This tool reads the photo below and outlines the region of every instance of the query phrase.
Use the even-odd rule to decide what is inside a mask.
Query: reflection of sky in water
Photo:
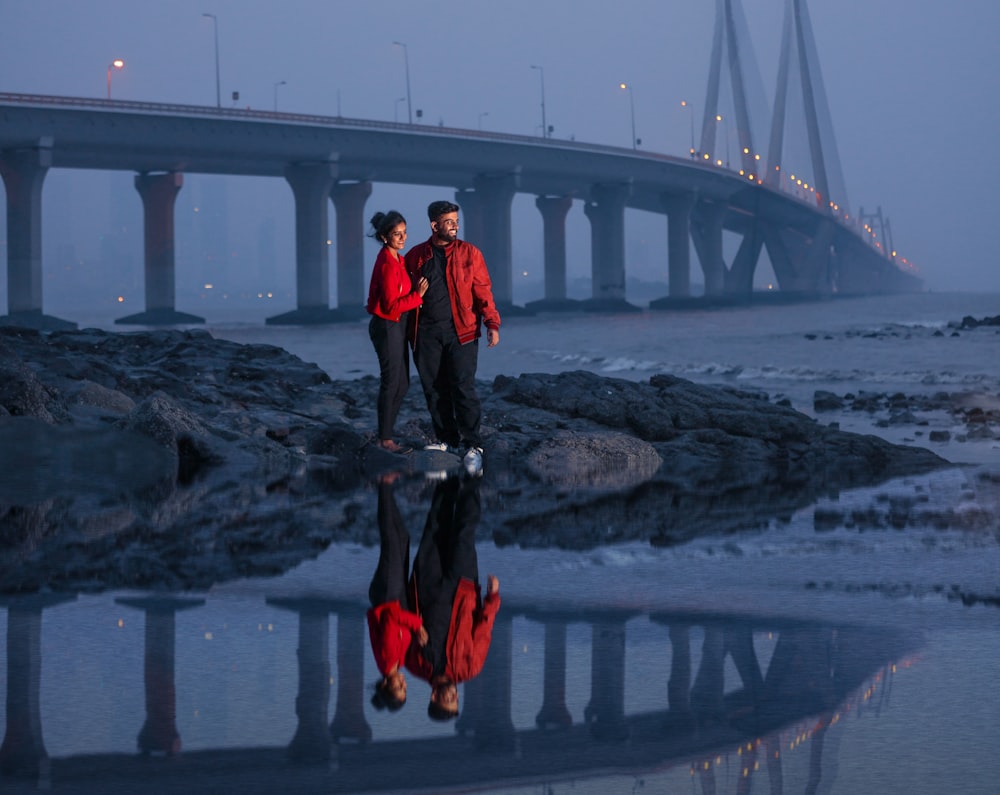
[[[1000,633],[981,609],[969,626],[959,629],[931,629],[919,650],[901,643],[897,660],[868,661],[863,686],[838,707],[834,723],[824,735],[824,777],[836,776],[836,792],[987,792],[984,782],[995,781],[1000,765],[990,749],[1000,728],[995,661],[1000,653]],[[297,614],[265,604],[266,583],[260,581],[204,595],[205,603],[176,613],[175,655],[176,721],[185,751],[258,747],[285,749],[295,733],[299,634]],[[115,602],[115,594],[81,597],[44,610],[41,626],[41,723],[45,746],[51,758],[98,753],[134,754],[137,734],[145,719],[143,667],[145,621],[142,612]],[[533,731],[543,696],[545,629],[521,612],[544,606],[520,599],[516,574],[509,572],[501,589],[509,624],[509,648],[495,629],[493,654],[510,653],[510,717],[517,731]],[[667,709],[672,647],[668,626],[639,609],[625,622],[624,713],[629,716]],[[368,690],[377,676],[364,635],[364,695],[358,700],[375,741],[454,736],[454,724],[431,724],[425,713],[427,687],[417,679],[410,680],[410,703],[397,714],[377,713],[367,704]],[[577,612],[566,628],[565,703],[576,725],[580,724],[592,693],[592,626]],[[687,783],[691,767],[710,759],[719,792],[734,791],[742,756],[732,740],[709,752],[670,759],[667,770],[636,772],[648,785],[661,780],[670,788]],[[818,719],[804,715],[779,732],[785,792],[801,792],[809,775],[810,737]],[[762,673],[767,676],[782,630],[790,632],[788,620],[757,619],[752,641]],[[338,633],[342,619],[331,615],[327,651],[331,672],[326,724],[334,719],[338,702]],[[573,792],[629,792],[634,780],[627,771],[589,782],[576,781]],[[706,632],[697,613],[690,618],[691,682],[697,682]],[[731,694],[743,686],[731,656],[725,657],[725,691]],[[352,550],[345,557],[357,563],[356,580],[374,560],[373,550]],[[363,633],[363,603],[359,602],[352,631]],[[9,661],[0,662],[0,687],[7,688]],[[555,792],[566,791],[572,778],[552,780]],[[904,623],[921,624],[924,619],[907,608]],[[7,610],[0,616],[0,632],[7,636]],[[864,658],[865,649],[856,649],[851,658]],[[571,590],[573,576],[561,583]],[[343,760],[353,745],[340,750]]]

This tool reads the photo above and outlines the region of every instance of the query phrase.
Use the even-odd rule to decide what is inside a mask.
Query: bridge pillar
[[[542,215],[544,239],[544,299],[531,302],[526,306],[531,310],[542,311],[571,309],[579,307],[579,301],[567,299],[567,264],[565,220],[573,200],[571,196],[538,196],[535,203]]]
[[[624,216],[625,204],[631,189],[628,184],[599,184],[592,187],[591,192],[592,200],[585,205],[584,211],[591,223],[592,265],[592,298],[583,302],[584,309],[619,311],[626,309],[638,311],[637,307],[628,304],[625,299],[625,257]]]
[[[286,169],[285,176],[293,192],[295,203],[296,227],[296,277],[297,309],[266,319],[266,324],[313,324],[334,322],[339,318],[329,307],[328,203],[337,172],[337,164],[332,162],[291,164]]]
[[[459,238],[479,246],[483,239],[483,224],[482,195],[473,190],[461,190],[455,192],[455,203],[460,206],[461,212]],[[487,265],[491,264],[487,261]]]
[[[715,296],[722,295],[725,289],[725,266],[722,241],[723,223],[726,211],[726,205],[719,203],[704,201],[698,204],[692,219],[692,235],[701,265],[704,278],[704,296]]]
[[[497,175],[480,174],[472,180],[475,192],[479,198],[480,217],[482,226],[480,242],[473,240],[482,250],[490,272],[494,297],[498,308],[502,313],[513,306],[512,289],[512,235],[511,206],[519,181],[518,175],[509,173]]]
[[[181,751],[181,741],[176,722],[175,652],[176,612],[205,605],[203,599],[151,598],[118,598],[116,603],[144,611],[144,683],[146,718],[137,738],[137,748],[142,754],[161,753],[174,756]]]
[[[7,607],[6,658],[6,727],[0,750],[0,774],[13,776],[37,778],[37,789],[51,789],[50,763],[44,743],[40,705],[42,666],[41,648],[42,616],[44,610],[76,599],[76,595],[35,594],[30,596],[0,598],[0,606]]]
[[[116,324],[164,325],[187,323],[204,323],[204,318],[175,311],[175,230],[174,217],[175,199],[183,184],[183,174],[173,172],[153,174],[145,173],[135,175],[134,184],[143,202],[144,220],[144,267],[145,311],[114,320]]]
[[[594,736],[603,741],[622,741],[628,738],[630,731],[625,719],[625,618],[601,618],[592,624],[591,695],[590,701],[585,710],[585,718]]]
[[[509,615],[501,613],[495,619],[489,653],[479,676],[465,684],[466,708],[465,721],[455,728],[464,731],[472,731],[474,738],[474,744],[477,749],[507,752],[516,751],[516,732],[511,715],[512,673],[512,621]]]
[[[546,618],[544,622],[545,635],[544,640],[543,704],[535,718],[536,725],[541,729],[570,727],[573,721],[566,704],[566,658],[567,626],[564,619]]]
[[[368,635],[364,608],[354,606],[338,611],[337,640],[337,700],[334,718],[329,727],[330,737],[336,741],[345,739],[368,743],[372,737],[372,730],[364,716],[364,702],[366,691],[364,681],[364,670],[365,648]]]
[[[42,314],[42,186],[52,160],[51,141],[42,141],[38,147],[0,151],[0,174],[5,186],[7,205],[7,249],[8,315],[0,317],[0,324],[50,330],[76,328],[77,324]]]
[[[358,320],[366,315],[367,290],[364,280],[365,263],[364,258],[365,204],[372,191],[372,183],[367,181],[352,183],[336,183],[331,190],[331,197],[336,211],[337,254],[337,280],[338,296],[336,314],[338,318],[347,321]]]

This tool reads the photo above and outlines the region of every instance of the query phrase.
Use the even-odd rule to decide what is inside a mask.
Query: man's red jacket
[[[460,344],[465,344],[480,336],[480,316],[488,329],[500,329],[501,320],[493,297],[491,280],[481,250],[462,239],[443,247],[447,258],[447,282],[455,328]],[[413,247],[405,256],[406,267],[414,284],[422,277],[424,264],[433,258],[433,248],[430,239]]]
[[[486,660],[491,642],[494,621],[500,606],[500,593],[489,594],[480,602],[480,588],[468,578],[461,578],[454,599],[446,647],[446,667],[444,673],[454,683],[468,681],[479,674]],[[433,671],[417,644],[412,644],[406,656],[406,668],[415,675],[427,681],[432,681]]]

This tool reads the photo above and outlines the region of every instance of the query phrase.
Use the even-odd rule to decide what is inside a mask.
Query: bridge
[[[371,725],[366,603],[313,595],[266,597],[266,614],[284,630],[273,638],[284,649],[248,659],[244,648],[221,641],[212,663],[214,687],[192,682],[192,670],[205,672],[204,650],[178,641],[178,624],[189,626],[212,598],[166,593],[105,599],[98,612],[103,620],[73,628],[79,648],[95,649],[94,626],[102,646],[122,643],[109,637],[122,618],[145,624],[118,653],[142,671],[143,693],[123,687],[107,689],[90,664],[62,673],[67,659],[43,660],[45,621],[77,599],[72,593],[4,597],[0,602],[7,615],[7,683],[6,724],[0,751],[0,779],[9,787],[98,792],[177,792],[210,778],[215,792],[465,792],[679,771],[681,781],[698,778],[703,791],[712,791],[732,758],[744,786],[767,775],[773,792],[800,745],[809,762],[809,782],[818,783],[825,767],[858,762],[841,758],[837,743],[824,752],[824,735],[831,726],[887,699],[896,665],[906,665],[919,648],[920,637],[886,628],[739,615],[597,607],[564,612],[506,600],[494,628],[490,653],[480,677],[462,685],[462,711],[454,727],[428,731],[426,719],[382,737]],[[146,715],[136,726],[136,753],[109,750],[81,753],[45,744],[42,704],[49,702],[64,721],[71,715],[103,742],[111,715]],[[201,722],[177,710],[180,702],[195,705],[215,731],[187,750],[181,731]],[[650,653],[649,638],[662,661],[652,682],[626,677],[630,659]],[[220,717],[245,711],[227,704],[236,691],[256,725],[229,733]],[[253,627],[260,619],[262,605],[239,599],[236,624]],[[246,682],[272,682],[275,659],[293,656],[298,660],[281,683],[256,687]],[[569,689],[588,686],[590,700],[575,720],[567,703]],[[521,649],[542,634],[540,657],[528,674]],[[421,712],[424,689],[411,682],[409,712]],[[535,718],[529,727],[513,704],[520,694]],[[636,685],[644,691],[639,711],[625,708]],[[574,668],[581,636],[587,656],[582,671]],[[260,715],[295,715],[295,722],[260,719]],[[45,678],[46,663],[60,676]]]
[[[669,295],[649,306],[667,308],[691,298],[692,242],[708,299],[748,300],[762,251],[766,251],[782,293],[810,295],[886,293],[921,289],[921,280],[897,259],[884,218],[876,230],[863,210],[848,209],[805,0],[787,0],[773,111],[767,110],[738,0],[718,0],[701,134],[686,157],[622,148],[552,138],[512,135],[427,125],[211,107],[0,93],[0,169],[7,195],[8,313],[0,322],[46,329],[75,325],[43,313],[41,231],[43,182],[50,168],[133,170],[144,213],[144,311],[115,321],[145,325],[201,322],[175,308],[174,202],[188,172],[285,178],[295,196],[296,310],[268,319],[269,323],[322,323],[361,318],[366,297],[364,253],[365,203],[375,182],[437,186],[454,191],[463,214],[463,236],[484,249],[500,310],[513,309],[511,202],[516,193],[535,194],[544,229],[544,299],[528,305],[531,310],[574,308],[618,310],[634,308],[626,303],[625,210],[632,207],[666,216]],[[592,297],[583,303],[567,299],[565,218],[574,201],[581,201],[591,226]],[[328,204],[335,208],[337,307],[329,306]],[[806,153],[793,169],[789,134],[794,118],[804,124]],[[724,138],[719,99],[731,100],[736,144],[733,148],[727,108]],[[726,262],[722,237],[726,231],[739,236],[739,250]]]

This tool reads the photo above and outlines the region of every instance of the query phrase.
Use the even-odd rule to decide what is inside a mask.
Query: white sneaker
[[[463,458],[463,464],[467,472],[471,475],[475,475],[482,472],[483,464],[483,452],[482,448],[473,446],[468,449]]]
[[[446,443],[435,440],[423,446],[424,451],[429,451],[448,452],[452,449]]]

